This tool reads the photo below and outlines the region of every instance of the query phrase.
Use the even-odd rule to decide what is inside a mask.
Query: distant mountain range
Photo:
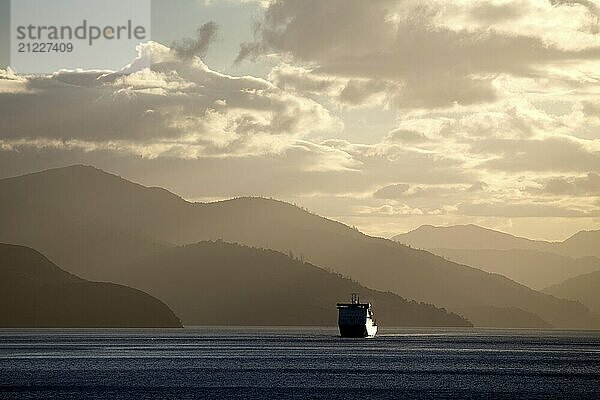
[[[378,321],[385,326],[472,326],[465,319],[427,304],[410,302],[394,294],[374,291],[346,278],[272,250],[251,248],[244,246],[217,241],[200,243],[169,249],[139,261],[134,265],[124,269],[121,281],[152,294],[169,304],[182,319],[185,325],[250,325],[331,326],[337,323],[336,303],[349,300],[349,293],[360,293],[361,300],[372,303]]]
[[[558,297],[576,300],[584,304],[594,311],[600,314],[600,271],[596,271],[591,273],[580,275],[569,279],[559,284],[546,288],[544,291]]]
[[[90,282],[62,270],[41,254],[27,247],[11,245],[0,244],[0,327],[181,327],[181,322],[165,304],[150,295],[135,289],[110,283]]]
[[[492,249],[497,250],[526,249],[543,250],[549,242],[537,241],[512,235],[475,225],[470,224],[468,225],[441,226],[423,225],[407,233],[395,235],[392,240],[421,249],[441,248],[452,249]]]
[[[424,225],[408,233],[395,236],[393,240],[418,248],[422,248],[444,257],[452,261],[482,269],[486,271],[501,274],[535,289],[542,289],[578,275],[600,270],[600,260],[597,256],[600,252],[600,231],[582,231],[562,242],[536,241],[485,228],[475,225],[460,225],[444,227],[436,227]]]
[[[557,253],[567,255],[574,257],[591,256],[600,257],[600,230],[593,230],[589,231],[580,231],[564,241],[554,245],[558,247]]]
[[[477,321],[478,326],[483,327],[523,328],[531,328],[548,329],[554,327],[542,319],[536,314],[513,307],[502,307],[479,305],[470,306],[456,307],[455,311],[461,314],[470,315],[473,319]]]
[[[540,290],[552,285],[560,283],[573,276],[600,270],[600,259],[596,257],[587,257],[575,258],[537,250],[517,249],[506,250],[482,249],[428,249],[432,252],[458,263],[480,268],[486,271],[503,275],[534,289]]]
[[[538,292],[501,276],[451,262],[425,251],[410,248],[389,240],[368,236],[343,224],[324,218],[283,202],[260,198],[241,198],[211,203],[190,203],[163,189],[145,187],[92,167],[74,166],[0,180],[0,241],[23,244],[41,250],[69,271],[93,279],[118,281],[124,270],[144,257],[173,246],[217,239],[294,254],[312,264],[347,276],[370,288],[460,312],[476,325],[506,326],[506,314],[513,312],[533,316],[522,320],[540,320],[555,327],[586,328],[599,326],[596,317],[583,305]],[[488,313],[482,321],[481,309],[502,309],[504,314]]]
[[[586,231],[579,232],[562,242],[552,242],[528,239],[475,225],[439,226],[423,225],[412,231],[394,236],[392,240],[414,247],[424,249],[442,248],[447,249],[477,249],[510,250],[515,249],[536,250],[574,257],[580,257],[593,256],[600,257],[600,230]]]

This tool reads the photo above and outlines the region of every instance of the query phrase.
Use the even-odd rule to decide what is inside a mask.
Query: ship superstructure
[[[371,307],[371,303],[361,303],[357,293],[353,293],[351,299],[350,303],[337,303],[338,315],[338,324],[341,337],[374,337],[377,331],[377,327]]]

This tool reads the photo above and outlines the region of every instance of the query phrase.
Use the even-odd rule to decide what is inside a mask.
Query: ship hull
[[[339,326],[340,335],[341,337],[358,338],[374,337],[377,331],[377,326],[371,326],[367,327],[366,325],[355,325],[353,326]]]
[[[357,325],[359,326],[339,326],[340,336],[343,337],[358,338],[362,338],[367,337],[367,331],[366,326],[362,325],[363,326]]]

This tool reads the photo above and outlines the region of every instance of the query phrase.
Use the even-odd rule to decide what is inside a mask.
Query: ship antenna
[[[360,303],[359,294],[357,293],[351,293],[351,303],[354,304],[358,304]]]

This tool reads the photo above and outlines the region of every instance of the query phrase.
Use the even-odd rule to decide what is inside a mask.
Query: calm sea
[[[497,330],[416,330],[410,329],[384,330],[377,338],[360,340],[338,338],[336,329],[311,328],[187,328],[178,330],[0,330],[0,399],[189,399],[193,398],[288,399],[484,398],[489,399],[514,398],[533,399],[600,398],[600,332]]]

